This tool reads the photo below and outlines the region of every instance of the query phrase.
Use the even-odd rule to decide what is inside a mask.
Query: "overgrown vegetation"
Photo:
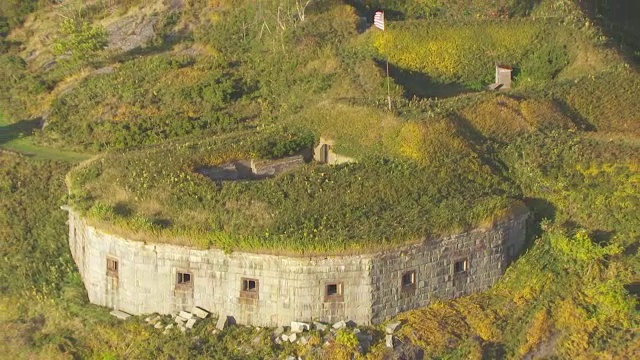
[[[216,165],[249,157],[252,141],[261,142],[261,136],[254,140],[249,132],[239,137],[229,137],[215,141],[205,140],[166,145],[152,149],[104,157],[73,172],[71,176],[75,206],[97,220],[112,221],[132,232],[143,230],[153,232],[170,242],[186,240],[201,246],[211,246],[228,249],[290,251],[307,253],[376,248],[418,239],[428,234],[438,234],[459,231],[509,216],[515,205],[497,179],[477,162],[475,170],[445,164],[458,154],[449,152],[435,165],[421,165],[408,160],[371,156],[359,159],[358,163],[332,167],[311,164],[275,178],[249,182],[216,182],[195,172],[198,167]],[[275,138],[275,133],[268,132],[270,142],[277,143],[294,136],[285,134]],[[283,156],[276,145],[269,148]]]
[[[549,357],[614,359],[632,357],[638,350],[638,336],[632,330],[640,320],[635,307],[637,303],[622,286],[631,279],[632,268],[624,262],[621,244],[614,241],[611,245],[596,245],[585,229],[568,233],[561,228],[545,228],[545,233],[525,256],[510,267],[503,280],[491,291],[457,300],[437,303],[426,309],[410,312],[399,317],[408,323],[402,330],[403,334],[425,349],[428,357],[440,356],[457,359]]]
[[[224,109],[244,91],[241,82],[228,73],[216,62],[206,58],[198,60],[188,56],[167,57],[163,56],[149,56],[127,62],[110,73],[90,77],[78,85],[83,91],[73,91],[55,100],[52,107],[45,140],[96,150],[111,148],[123,148],[146,144],[156,143],[169,138],[206,132],[214,134],[238,128],[242,113],[232,113]]]
[[[108,35],[103,27],[93,26],[86,22],[81,21],[79,22],[72,19],[66,19],[62,22],[61,29],[62,37],[55,42],[53,49],[56,55],[62,55],[69,54],[78,59],[86,59],[96,52],[105,48],[108,44]]]
[[[257,333],[239,326],[213,336],[213,322],[200,322],[189,337],[176,332],[165,335],[136,320],[116,324],[104,310],[89,305],[67,249],[65,215],[58,207],[69,201],[97,225],[138,240],[164,241],[205,247],[286,253],[360,252],[489,224],[520,211],[523,202],[531,213],[530,247],[491,292],[439,303],[401,316],[404,340],[422,347],[427,357],[454,359],[487,358],[631,358],[639,351],[637,294],[629,294],[640,279],[638,244],[640,240],[640,164],[638,102],[640,75],[626,60],[638,54],[632,22],[606,23],[612,19],[624,19],[619,3],[606,8],[603,1],[540,0],[410,1],[200,1],[174,2],[127,0],[86,2],[6,1],[0,5],[0,147],[37,155],[37,159],[0,152],[0,262],[0,326],[4,353],[16,358],[275,358],[293,354],[310,358],[362,359],[354,333],[344,330],[326,347],[313,333],[307,346],[272,344],[269,329]],[[214,182],[197,170],[248,158],[275,159],[312,148],[320,137],[336,140],[335,151],[359,162],[332,167],[312,163],[273,178],[242,182]],[[155,17],[154,35],[147,45],[122,53],[104,49],[108,27],[125,16],[136,25]],[[495,62],[514,65],[514,91],[503,93],[473,92],[492,82]],[[72,165],[39,158],[77,161],[85,157],[70,150],[103,153],[68,174],[73,195],[68,200],[63,178]],[[388,19],[385,33],[369,27],[370,16],[383,7]],[[393,111],[387,111],[384,60],[392,63],[390,87]],[[379,338],[367,358],[389,356]],[[435,98],[404,98],[403,94],[429,95]],[[621,55],[616,43],[627,44]]]

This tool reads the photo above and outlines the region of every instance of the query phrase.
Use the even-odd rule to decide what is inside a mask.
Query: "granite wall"
[[[402,311],[424,306],[434,299],[455,297],[487,289],[497,281],[512,257],[520,251],[524,243],[526,214],[488,229],[478,229],[465,233],[437,239],[428,239],[418,244],[403,246],[384,253],[346,256],[290,257],[237,252],[227,254],[217,249],[201,250],[163,244],[146,244],[115,236],[88,224],[86,220],[71,210],[69,214],[70,248],[86,287],[90,302],[134,314],[156,313],[167,314],[199,306],[219,315],[233,316],[238,323],[265,326],[281,326],[296,320],[335,322],[341,320],[352,320],[362,325],[379,323]]]

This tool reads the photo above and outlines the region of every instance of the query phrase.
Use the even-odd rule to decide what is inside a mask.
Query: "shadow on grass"
[[[449,118],[456,127],[459,135],[467,141],[475,153],[479,156],[483,163],[491,168],[494,174],[498,176],[506,183],[511,183],[512,181],[508,174],[508,167],[499,157],[495,148],[494,143],[501,144],[495,139],[489,140],[483,133],[476,129],[470,121],[459,114],[455,113],[449,116]]]
[[[0,146],[5,144],[14,140],[20,139],[31,135],[35,129],[39,129],[41,118],[35,118],[33,119],[20,121],[13,124],[9,124],[5,125],[0,123]]]
[[[638,21],[638,14],[640,14],[640,1],[636,0],[619,0],[615,1],[605,0],[585,0],[579,2],[579,5],[589,18],[603,30],[607,37],[612,39],[613,47],[620,49],[623,55],[628,62],[634,65],[636,69],[640,68],[640,21]]]
[[[408,98],[447,98],[476,91],[461,84],[453,83],[438,83],[426,74],[402,68],[390,63],[389,66],[389,74],[396,84],[402,85],[404,92],[404,96]],[[376,60],[377,64],[386,72],[386,61]]]
[[[563,100],[559,99],[555,99],[555,102],[560,109],[561,109],[564,114],[568,115],[571,120],[577,127],[583,131],[589,131],[587,132],[597,131],[596,126],[591,123],[587,120],[574,109]]]
[[[533,246],[535,239],[541,237],[544,231],[542,228],[541,224],[543,220],[555,221],[557,209],[554,204],[543,198],[536,198],[526,197],[522,200],[530,211],[530,215],[527,224],[525,247],[527,249]]]
[[[27,156],[39,159],[54,160],[76,163],[90,158],[93,155],[83,152],[77,152],[42,146],[35,144],[32,136],[35,131],[40,129],[41,123],[41,118],[25,120],[12,124],[6,124],[0,115],[0,148]]]

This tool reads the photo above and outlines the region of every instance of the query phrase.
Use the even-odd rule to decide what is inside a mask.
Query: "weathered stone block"
[[[225,328],[227,324],[228,319],[227,316],[223,316],[221,315],[218,319],[216,325],[216,329],[223,331]]]

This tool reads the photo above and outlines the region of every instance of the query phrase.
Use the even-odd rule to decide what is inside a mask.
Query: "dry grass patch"
[[[529,99],[519,99],[505,95],[499,95],[462,109],[458,113],[462,118],[463,126],[469,125],[486,137],[502,141],[506,141],[520,134],[543,129],[575,129],[574,123],[557,105],[549,101]]]

